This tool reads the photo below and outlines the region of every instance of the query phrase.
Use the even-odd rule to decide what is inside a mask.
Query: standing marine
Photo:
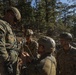
[[[76,48],[72,46],[71,47],[71,43],[73,39],[72,34],[67,32],[64,32],[59,35],[60,46],[61,46],[59,50],[56,51],[58,51],[57,54],[56,58],[57,60],[57,75],[76,75]]]
[[[29,70],[31,68],[29,67],[32,62],[32,60],[36,59],[37,58],[38,50],[38,42],[37,41],[33,39],[33,34],[34,34],[32,30],[30,29],[26,29],[28,30],[25,30],[24,34],[23,47],[21,54],[22,64],[21,71],[21,75],[25,75],[26,71],[26,65]],[[28,73],[28,70],[27,71]],[[27,75],[28,75],[28,74],[27,73]]]
[[[16,75],[17,68],[17,64],[18,54],[17,43],[16,38],[12,30],[12,25],[14,25],[21,20],[21,15],[19,11],[16,7],[11,7],[7,9],[3,18],[1,19],[0,20],[0,75]]]

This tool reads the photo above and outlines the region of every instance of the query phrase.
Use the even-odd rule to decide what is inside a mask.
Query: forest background
[[[19,24],[13,27],[13,28],[15,32],[19,35],[21,35],[17,33],[19,32],[23,32],[25,30],[23,29],[31,28],[34,32],[35,35],[39,36],[39,34],[43,35],[47,35],[52,37],[56,39],[59,33],[65,31],[65,32],[69,32],[73,34],[75,42],[76,40],[76,0],[0,0],[0,17],[3,17],[5,11],[8,7],[13,6],[17,7],[21,13],[22,17],[22,19],[20,23],[17,23]]]

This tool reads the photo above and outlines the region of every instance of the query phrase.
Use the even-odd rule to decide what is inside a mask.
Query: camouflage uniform
[[[16,65],[15,66],[17,65],[15,64],[17,61],[18,54],[17,51],[17,44],[16,39],[11,29],[11,28],[10,24],[5,21],[1,20],[0,21],[0,74],[2,75],[6,75],[4,64],[5,62],[9,61],[14,65],[12,66]],[[15,71],[13,72],[16,73],[16,69],[12,69]],[[14,75],[16,74],[12,74]]]
[[[38,48],[38,44],[35,40],[31,39],[29,43],[28,42],[24,42],[23,45],[23,51],[27,52],[30,56],[29,59],[30,61],[34,59],[35,58],[37,58]],[[31,68],[30,70],[31,66],[31,62],[27,61],[28,59],[28,57],[23,58],[25,57],[21,57],[21,58],[23,62],[22,64],[21,75],[25,75],[25,73],[27,73],[27,75],[30,75],[28,73],[31,73]],[[23,69],[23,67],[26,67],[27,65],[28,69]],[[25,70],[26,72],[24,72]],[[26,71],[26,70],[27,70],[28,71]]]
[[[32,55],[30,54],[30,51],[31,51],[32,54],[33,56],[36,57],[38,52],[38,43],[34,40],[31,39],[30,43],[27,42],[24,44],[24,50],[29,53],[29,54]],[[29,51],[30,50],[30,51]]]
[[[68,52],[66,52],[62,49],[60,49],[57,53],[57,75],[76,75],[76,48],[75,48],[71,46],[70,45],[70,50],[69,48]]]
[[[25,39],[27,39],[23,41],[25,41],[24,44],[24,50],[30,54],[30,56],[32,56],[36,57],[38,52],[38,45],[37,41],[33,40],[32,37],[34,33],[33,32],[31,29],[27,29],[25,32]],[[29,42],[27,41],[30,40]]]
[[[71,34],[67,32],[63,32],[59,35],[61,47],[60,48],[57,52],[57,75],[76,75],[76,47],[75,49],[72,45],[71,47],[71,43],[73,39],[72,34]]]
[[[40,47],[40,45],[43,45],[44,46],[44,53],[40,56],[40,58],[36,61],[32,61],[31,64],[28,67],[27,69],[28,70],[28,75],[56,75],[56,60],[55,57],[52,54],[53,51],[51,52],[51,49],[49,49],[55,47],[55,43],[53,39],[49,37],[49,38],[48,37],[41,37],[38,42]],[[53,50],[54,50],[54,49]]]

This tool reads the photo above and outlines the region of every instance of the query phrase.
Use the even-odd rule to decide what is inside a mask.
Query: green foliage
[[[18,1],[18,6],[17,6],[20,10],[22,17],[22,22],[25,28],[33,27],[33,24],[35,20],[34,17],[34,10],[31,6],[30,2],[25,1],[21,0]]]
[[[3,10],[3,5],[1,1],[0,4],[0,10]],[[3,11],[0,11],[0,17],[2,17],[3,13]]]
[[[75,5],[76,1],[75,0],[71,0],[73,3],[72,5],[69,5],[65,3],[63,3],[58,0],[35,0],[35,5],[33,8],[31,5],[32,0],[8,0],[8,3],[7,0],[0,0],[0,16],[3,15],[3,10],[9,6],[12,5],[12,6],[16,6],[20,11],[22,16],[22,20],[20,24],[24,27],[22,28],[30,28],[34,30],[35,31],[41,32],[45,32],[51,28],[51,34],[52,32],[57,33],[59,33],[63,31],[65,31],[72,32],[74,35],[75,37],[76,33],[76,13],[75,9],[76,7],[76,3]],[[67,0],[69,1],[71,1],[69,0]],[[55,33],[54,35],[56,35]]]

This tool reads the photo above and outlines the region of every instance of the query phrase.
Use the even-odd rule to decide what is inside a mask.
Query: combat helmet
[[[19,11],[16,7],[11,7],[6,10],[8,11],[12,11],[13,12],[15,17],[17,21],[20,21],[21,19],[21,15]]]
[[[45,53],[46,52],[51,52],[51,48],[55,48],[53,50],[54,53],[56,44],[55,41],[53,39],[47,36],[41,36],[43,37],[39,38],[38,43],[44,46]]]
[[[72,41],[73,37],[71,36],[73,35],[67,32],[62,32],[59,36],[59,38],[63,38],[69,41]]]
[[[33,31],[31,29],[27,29],[25,35],[28,36],[33,35]]]

